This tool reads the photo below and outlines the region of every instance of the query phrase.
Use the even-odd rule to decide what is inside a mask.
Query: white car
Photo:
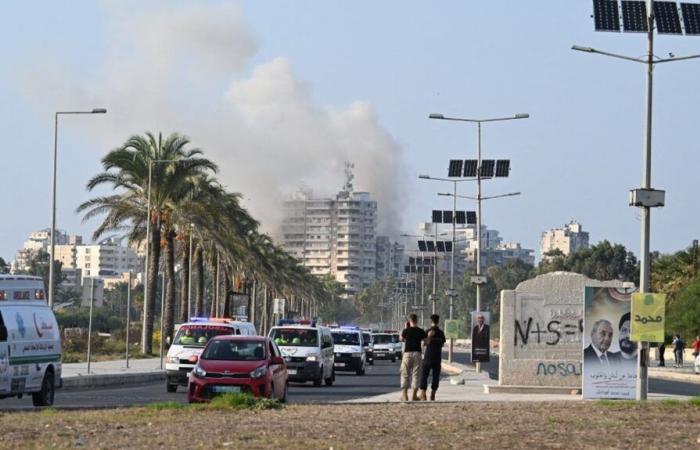
[[[61,347],[60,332],[54,315],[46,301],[46,293],[43,281],[40,277],[16,275],[0,275],[0,398],[20,397],[24,394],[31,394],[34,406],[52,406],[54,399],[55,388],[61,387]]]
[[[298,382],[312,381],[315,386],[320,386],[325,382],[326,386],[331,386],[335,380],[333,341],[329,327],[316,326],[315,321],[305,320],[296,321],[292,320],[280,320],[278,325],[270,329],[268,336],[278,347],[286,361],[288,376],[289,381]]]
[[[246,335],[253,336],[257,335],[256,329],[252,323],[231,318],[193,318],[188,322],[177,326],[177,331],[173,342],[168,351],[166,358],[166,392],[176,392],[178,385],[187,386],[189,374],[194,367],[206,344],[212,338],[219,335]]]
[[[382,332],[378,333],[373,333],[372,336],[374,342],[373,351],[374,360],[385,359],[391,360],[391,362],[395,362],[397,358],[397,354],[394,341],[395,341],[395,335],[387,332]]]

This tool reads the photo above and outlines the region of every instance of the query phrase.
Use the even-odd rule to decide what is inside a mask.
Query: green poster
[[[451,320],[447,319],[449,320],[445,320],[445,335],[447,339],[458,339],[459,337],[460,320]]]

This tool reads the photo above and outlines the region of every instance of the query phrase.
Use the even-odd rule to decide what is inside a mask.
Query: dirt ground
[[[0,414],[0,448],[14,449],[35,448],[154,448],[335,449],[356,449],[525,448],[641,448],[700,448],[700,406],[683,403],[558,402],[554,403],[495,403],[351,405],[294,405],[278,410],[249,411],[134,408],[130,409],[86,411],[44,411]]]

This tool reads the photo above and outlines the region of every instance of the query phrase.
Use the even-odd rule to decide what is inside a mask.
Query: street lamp
[[[57,173],[57,149],[58,127],[58,119],[59,115],[80,114],[104,114],[108,111],[103,108],[96,108],[89,111],[61,111],[55,112],[54,135],[53,171],[52,174],[52,202],[50,247],[49,270],[48,303],[51,309],[53,308],[54,300],[54,266],[56,221],[56,195]]]
[[[523,119],[530,118],[528,113],[519,113],[512,116],[492,118],[478,119],[447,117],[442,114],[434,113],[429,115],[430,119],[476,123],[478,132],[476,177],[477,185],[477,195],[475,200],[477,201],[476,248],[476,310],[481,311],[481,239],[481,222],[482,216],[481,201],[487,198],[482,197],[481,190],[481,167],[482,163],[481,154],[481,127],[482,123]],[[455,205],[457,196],[455,182],[455,189],[453,193],[453,205]],[[480,362],[476,362],[476,371],[480,372],[481,369]],[[519,193],[501,195],[504,196],[518,195]],[[450,351],[451,355],[452,342],[451,340]],[[496,198],[501,196],[488,197],[491,198]],[[453,240],[454,238],[454,225],[453,227]],[[454,256],[454,243],[453,245],[453,258]]]

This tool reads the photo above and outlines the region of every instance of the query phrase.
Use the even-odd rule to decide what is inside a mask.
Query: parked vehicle
[[[210,340],[202,352],[195,366],[189,376],[188,393],[188,402],[205,402],[220,394],[227,393],[249,393],[257,397],[271,398],[286,402],[288,391],[288,378],[286,364],[278,348],[269,338],[260,336],[220,335]]]
[[[33,276],[11,275],[0,275],[0,398],[15,397],[21,398],[25,394],[31,394],[33,405],[38,406],[52,406],[54,399],[55,388],[61,388],[61,349],[60,332],[54,315],[46,301],[46,292],[42,278]]]
[[[287,320],[280,320],[278,326],[272,327],[268,335],[278,346],[287,364],[290,381],[297,382],[313,381],[314,386],[320,386],[325,382],[326,386],[331,386],[335,380],[333,341],[329,327],[315,325],[315,321],[303,320],[299,321]]]
[[[176,392],[178,385],[187,386],[188,382],[188,375],[195,365],[197,359],[210,339],[222,335],[234,335],[253,336],[257,334],[254,325],[251,323],[230,318],[193,318],[188,322],[177,326],[177,331],[166,357],[166,392]]]

